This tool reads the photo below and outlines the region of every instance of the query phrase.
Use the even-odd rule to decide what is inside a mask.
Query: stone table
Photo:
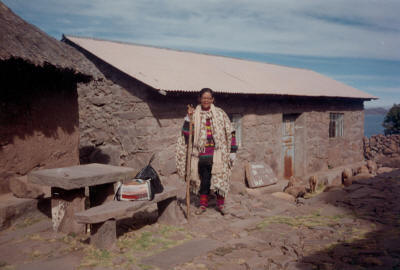
[[[137,172],[131,168],[101,164],[93,163],[91,164],[74,166],[70,167],[40,170],[32,172],[28,174],[28,181],[32,183],[49,186],[51,187],[51,201],[53,230],[68,233],[80,233],[85,231],[85,225],[76,222],[74,214],[85,210],[85,187],[89,187],[89,198],[91,207],[102,204],[104,202],[113,199],[114,193],[114,184],[115,182],[128,180],[134,178]]]

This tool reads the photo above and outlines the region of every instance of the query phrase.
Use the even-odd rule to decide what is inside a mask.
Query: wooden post
[[[188,147],[187,149],[186,168],[186,175],[185,179],[186,183],[186,194],[187,214],[187,218],[189,221],[190,207],[190,186],[191,166],[192,146],[192,140],[193,134],[192,136],[193,128],[193,119],[192,115],[189,115],[190,119],[189,130]]]

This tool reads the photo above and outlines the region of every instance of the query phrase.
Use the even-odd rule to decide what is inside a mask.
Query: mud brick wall
[[[25,175],[32,170],[42,168],[50,168],[70,166],[79,164],[79,150],[78,101],[76,85],[71,76],[55,69],[50,67],[41,68],[21,61],[15,63],[11,61],[0,63],[0,70],[4,75],[2,83],[2,93],[0,100],[0,194],[8,192],[9,181],[16,176]]]

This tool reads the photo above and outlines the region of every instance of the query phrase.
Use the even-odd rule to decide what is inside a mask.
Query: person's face
[[[201,107],[204,109],[209,109],[211,105],[212,103],[213,105],[214,100],[212,96],[209,92],[204,92],[206,93],[203,93],[200,99]]]

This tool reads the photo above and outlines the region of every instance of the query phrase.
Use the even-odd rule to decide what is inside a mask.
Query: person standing
[[[186,166],[186,152],[189,135],[190,116],[192,116],[194,125],[193,130],[193,149],[191,159],[190,184],[190,188],[193,193],[199,194],[200,198],[200,205],[195,214],[199,215],[205,212],[208,206],[208,198],[211,191],[215,193],[217,198],[217,209],[222,215],[226,215],[225,202],[225,198],[229,190],[231,171],[236,155],[237,148],[235,134],[228,116],[222,109],[214,105],[214,92],[209,88],[204,88],[200,91],[198,100],[200,104],[195,109],[189,105],[181,133],[178,140],[177,149],[177,165],[178,173],[181,178],[185,178]]]

